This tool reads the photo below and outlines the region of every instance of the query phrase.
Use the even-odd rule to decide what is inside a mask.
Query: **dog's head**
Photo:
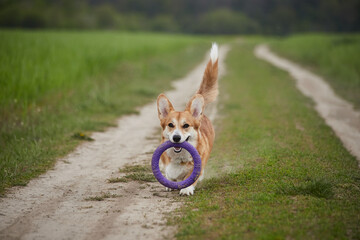
[[[186,106],[185,110],[181,112],[175,110],[172,104],[169,100],[164,94],[160,94],[157,100],[158,116],[160,120],[160,124],[162,128],[162,134],[163,140],[169,140],[175,143],[181,143],[187,141],[195,147],[197,146],[198,135],[198,131],[200,127],[201,120],[204,108],[204,99],[202,95],[198,94],[194,95],[190,100]],[[175,156],[183,151],[181,148],[174,148],[166,153]]]

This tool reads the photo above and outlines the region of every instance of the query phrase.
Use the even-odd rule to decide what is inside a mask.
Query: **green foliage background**
[[[0,27],[25,28],[42,28],[113,29],[135,31],[137,30],[216,34],[251,34],[255,33],[266,34],[285,34],[308,31],[345,32],[360,31],[360,0],[349,0],[345,1],[335,0],[306,0],[302,1],[292,0],[219,0],[184,0],[180,1],[162,0],[149,0],[145,1],[135,0],[80,0],[76,1],[68,0],[0,0]]]

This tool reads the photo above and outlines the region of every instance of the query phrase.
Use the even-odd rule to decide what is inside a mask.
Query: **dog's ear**
[[[174,109],[173,106],[169,100],[164,94],[160,94],[157,99],[158,116],[160,120],[161,120],[167,117],[170,112],[175,110]]]
[[[203,96],[199,94],[195,94],[190,100],[187,105],[186,108],[186,110],[190,112],[194,118],[199,119],[200,119],[203,113],[204,107],[204,100]]]

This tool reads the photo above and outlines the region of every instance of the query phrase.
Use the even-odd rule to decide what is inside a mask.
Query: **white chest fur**
[[[167,166],[165,172],[167,180],[168,179],[172,181],[180,181],[184,180],[184,179],[187,173],[188,174],[190,166],[186,164],[183,164],[175,162],[170,162]]]

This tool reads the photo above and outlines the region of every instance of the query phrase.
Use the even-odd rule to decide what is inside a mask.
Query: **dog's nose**
[[[181,140],[181,136],[179,135],[174,135],[173,137],[173,141],[177,143],[178,142]]]

